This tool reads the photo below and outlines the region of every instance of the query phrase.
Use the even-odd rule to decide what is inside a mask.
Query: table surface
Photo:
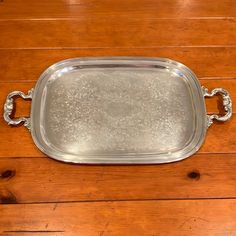
[[[236,235],[236,119],[234,116],[229,122],[213,124],[208,131],[205,143],[197,154],[181,162],[161,165],[106,166],[100,165],[71,165],[58,162],[46,157],[34,146],[29,131],[24,127],[8,127],[1,116],[0,128],[0,235],[30,235],[34,236],[55,235],[65,236],[90,235],[104,236],[109,235],[164,235],[168,236],[197,235],[215,235],[219,236]],[[222,87],[229,90],[235,102],[236,96],[236,0],[78,0],[0,0],[0,104],[2,108],[7,94],[14,90],[26,91],[33,87],[42,71],[52,64],[61,60],[74,57],[95,56],[134,56],[167,57],[184,63],[194,71],[200,80],[201,84],[209,88]],[[30,102],[17,99],[15,117],[29,115]],[[222,111],[221,101],[216,97],[207,101],[207,109],[210,113]]]

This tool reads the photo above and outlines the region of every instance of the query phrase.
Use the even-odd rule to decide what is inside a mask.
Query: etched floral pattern
[[[155,153],[170,152],[176,149],[181,148],[188,142],[193,127],[194,117],[191,98],[187,84],[179,75],[165,71],[159,71],[151,69],[118,70],[112,69],[105,69],[93,70],[85,69],[83,70],[76,70],[53,79],[48,86],[47,91],[47,105],[45,108],[45,128],[49,142],[56,148],[62,148],[68,152],[73,154],[114,153]]]

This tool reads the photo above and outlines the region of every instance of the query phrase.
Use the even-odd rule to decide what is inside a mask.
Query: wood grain
[[[39,1],[35,0],[2,0],[0,3],[0,19],[19,19],[52,18],[78,18],[89,17],[114,16],[118,17],[123,16],[141,18],[149,17],[156,18],[168,18],[211,17],[236,17],[235,0],[207,0],[203,1],[193,0],[189,1],[167,0],[161,0],[157,1],[153,0],[147,0],[143,1],[139,0],[100,0],[102,1],[94,0],[85,1],[75,0],[71,1],[53,0],[48,1],[44,0]]]
[[[213,198],[236,198],[236,190],[235,186],[236,174],[234,166],[236,166],[236,154],[203,154],[201,155],[196,155],[180,162],[163,165],[137,165],[133,166],[117,165],[70,165],[47,158],[16,158],[0,159],[0,203],[4,204],[21,203],[58,202],[87,201],[105,201],[130,200],[177,199],[189,199],[196,198],[200,199]]]
[[[126,49],[122,48],[116,49],[112,48],[108,49],[90,49],[72,50],[68,49],[60,50],[0,50],[0,55],[1,74],[0,81],[6,82],[7,81],[23,81],[21,82],[30,81],[36,81],[42,72],[48,67],[61,60],[77,57],[100,56],[135,56],[158,57],[165,57],[182,62],[194,71],[195,74],[199,77],[236,77],[236,47],[204,47],[200,48],[194,47],[175,47],[171,48],[165,47],[156,47],[154,48],[136,48],[132,49],[128,48]]]
[[[75,236],[80,235],[98,236],[105,235],[150,235],[197,236],[201,235],[210,236],[215,235],[220,236],[235,235],[236,221],[235,222],[236,200],[190,200],[188,201],[150,201],[128,202],[111,202],[89,203],[51,204],[19,205],[12,205],[0,206],[3,217],[0,217],[0,226],[3,236],[10,235],[20,235],[21,231],[28,231],[32,236],[34,231],[52,231],[63,232],[63,235]],[[46,233],[41,232],[41,235],[46,235]],[[12,234],[8,233],[10,231],[14,232]]]
[[[55,161],[45,156],[36,148],[28,131],[23,127],[8,127],[0,116],[0,235],[7,236],[45,235],[62,236],[124,235],[173,236],[227,236],[236,235],[236,223],[235,219],[236,205],[235,171],[236,161],[236,119],[233,115],[231,121],[222,124],[218,123],[209,128],[204,144],[197,154],[181,162],[162,165],[105,166],[101,165],[71,165]],[[1,70],[0,83],[0,107],[3,107],[6,95],[13,90],[26,91],[33,87],[39,76],[47,67],[58,61],[73,57],[96,56],[136,56],[167,57],[184,63],[194,71],[202,84],[210,89],[217,87],[223,87],[229,90],[233,99],[233,105],[236,98],[236,4],[235,0],[124,0],[4,0],[0,1],[0,66]],[[30,103],[17,98],[15,117],[29,114]],[[222,111],[221,101],[217,98],[207,100],[207,109],[210,113]]]
[[[44,156],[35,146],[33,142],[30,134],[26,128],[22,126],[20,127],[9,127],[1,116],[0,121],[0,131],[1,135],[0,146],[0,157],[40,157]],[[235,134],[236,130],[236,119],[234,116],[232,120],[225,123],[219,123],[215,124],[208,130],[205,143],[199,151],[199,153],[236,153],[236,140],[233,138]],[[25,92],[34,86],[35,82],[19,83],[13,82],[9,83],[0,83],[2,90],[0,96],[0,107],[3,107],[4,102],[6,97],[8,93],[14,90],[21,90]],[[201,84],[211,89],[218,87],[223,87],[228,90],[229,90],[233,97],[233,100],[235,100],[236,88],[236,80],[231,79],[221,80],[211,79],[209,80],[201,80]],[[15,115],[16,117],[23,116],[28,116],[30,112],[30,102],[26,102],[18,98]],[[220,109],[222,112],[222,104],[220,100],[216,98],[212,99],[207,99],[207,109],[209,113],[219,113]]]
[[[102,18],[88,18],[72,20],[43,20],[29,21],[25,20],[21,21],[0,21],[0,30],[1,34],[0,41],[0,48],[88,48],[100,47],[104,48],[131,47],[179,46],[201,46],[216,45],[220,46],[224,45],[231,46],[235,46],[236,38],[236,25],[234,19],[168,19],[154,19],[156,18],[141,19],[121,17],[118,21],[116,17]]]

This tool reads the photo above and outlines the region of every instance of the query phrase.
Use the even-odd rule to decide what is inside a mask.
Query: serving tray
[[[126,58],[114,57],[112,58],[78,58],[62,61],[51,66],[41,75],[34,89],[30,90],[27,95],[19,91],[12,92],[7,97],[4,109],[4,119],[10,125],[16,125],[23,123],[28,128],[37,147],[45,154],[60,161],[78,163],[166,163],[183,159],[195,153],[203,143],[207,128],[212,124],[213,120],[226,121],[232,116],[232,103],[229,93],[221,88],[217,88],[210,92],[205,88],[201,87],[199,81],[191,70],[182,64],[169,59],[159,58]],[[13,96],[20,96],[25,99],[32,99],[30,119],[25,117],[14,119],[10,118],[14,105]],[[215,114],[207,116],[204,97],[210,97],[220,93],[223,97],[223,104],[226,115],[220,116]]]

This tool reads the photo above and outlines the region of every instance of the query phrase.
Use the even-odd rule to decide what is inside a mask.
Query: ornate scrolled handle
[[[208,128],[213,122],[213,120],[222,121],[226,121],[230,119],[232,115],[232,100],[230,95],[228,91],[222,88],[216,88],[214,89],[210,92],[208,92],[208,89],[202,86],[203,96],[206,97],[212,97],[217,94],[221,94],[223,98],[223,106],[226,113],[224,116],[220,116],[216,114],[208,115],[207,116]]]
[[[19,91],[14,91],[9,94],[8,95],[5,102],[4,107],[4,116],[3,114],[4,119],[8,124],[9,125],[17,125],[23,122],[26,127],[30,130],[30,118],[22,117],[15,119],[10,118],[11,115],[14,108],[14,101],[13,97],[18,96],[19,96],[24,99],[32,99],[33,93],[33,89],[32,89],[28,91],[28,94],[24,94],[23,92]]]

